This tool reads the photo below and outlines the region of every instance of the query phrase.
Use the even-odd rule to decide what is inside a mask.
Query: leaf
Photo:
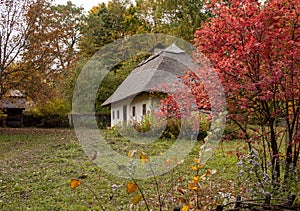
[[[128,153],[128,158],[129,158],[133,157],[136,152],[136,150],[130,150]]]
[[[204,166],[204,164],[199,164],[196,166],[191,166],[191,169],[196,171]]]
[[[141,151],[140,155],[139,155],[142,162],[142,163],[146,163],[149,162],[150,157],[149,159],[149,157],[146,153],[142,152]]]
[[[188,203],[185,197],[181,197],[180,199],[179,197],[180,202],[183,204],[188,204]]]
[[[199,175],[196,175],[193,177],[194,183],[198,183],[199,181]]]
[[[81,183],[78,179],[71,179],[70,186],[73,190],[74,189],[82,184]]]
[[[198,169],[196,166],[191,166],[191,169],[195,171],[199,170]]]
[[[142,195],[141,194],[137,194],[139,195],[135,195],[132,199],[131,202],[135,205],[136,205],[141,201],[142,197]]]
[[[193,190],[197,192],[199,191],[199,187],[194,183],[188,183],[188,188],[191,190]]]
[[[189,210],[189,206],[186,205],[182,207],[182,211],[188,211]]]
[[[207,178],[211,173],[209,169],[208,169],[205,174],[204,173],[201,177],[202,180],[206,180]]]
[[[184,190],[179,187],[177,187],[177,189],[181,194],[185,195],[185,194]]]
[[[168,159],[166,162],[166,166],[169,167],[172,161]]]
[[[130,194],[136,191],[137,189],[137,184],[132,182],[129,182],[127,185],[127,190],[126,190],[128,194]]]
[[[194,157],[194,162],[199,163],[200,163],[200,159],[198,158],[199,159],[195,158]]]

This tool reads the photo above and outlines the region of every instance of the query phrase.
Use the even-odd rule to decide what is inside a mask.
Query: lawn
[[[8,129],[0,128],[0,204],[1,210],[129,210],[132,199],[136,193],[128,194],[125,188],[131,179],[125,179],[106,173],[91,162],[85,155],[78,142],[73,129]],[[197,157],[201,142],[197,143],[189,155],[178,167],[160,177],[136,181],[143,192],[149,206],[154,210],[158,202],[158,195],[165,199],[164,210],[171,210],[175,206],[188,198],[193,201],[193,195],[198,194],[201,198],[201,206],[208,209],[220,202],[217,196],[230,192],[233,196],[239,192],[236,180],[238,170],[236,166],[238,159],[234,152],[235,148],[243,143],[235,141],[221,143],[216,153],[205,166],[199,169],[200,175],[206,173],[208,169],[217,170],[216,174],[208,176],[201,184],[200,190],[196,193],[190,192],[187,188],[188,181],[193,180],[195,171],[190,168],[195,164],[193,159]],[[110,134],[110,131],[104,131],[108,142],[117,152],[125,154],[133,147],[130,142],[119,137]],[[168,149],[173,142],[169,140],[160,140],[150,145],[152,150],[148,147],[138,148],[148,153],[150,157],[155,154]],[[74,189],[70,188],[70,180],[74,178],[79,178],[81,185]],[[139,206],[135,206],[135,210],[145,210],[145,203],[140,201]]]

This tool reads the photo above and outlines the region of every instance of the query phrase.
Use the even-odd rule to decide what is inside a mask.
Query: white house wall
[[[124,122],[123,108],[126,104],[127,110],[126,109],[127,114],[127,122],[132,121],[136,121],[140,122],[143,118],[143,105],[146,104],[146,113],[148,113],[154,110],[160,101],[157,99],[149,99],[149,95],[140,95],[131,101],[130,100],[130,99],[125,100],[114,103],[111,104],[111,126],[115,126],[116,124]],[[135,116],[133,116],[133,107],[135,107]],[[118,116],[118,111],[119,113],[119,119]]]
[[[122,123],[124,121],[123,116],[123,106],[126,105],[127,107],[127,118],[128,116],[129,109],[128,106],[130,102],[127,102],[130,100],[124,100],[122,101],[121,101],[114,103],[111,104],[111,126],[113,126],[117,124],[118,123]],[[119,116],[118,114],[119,112]]]

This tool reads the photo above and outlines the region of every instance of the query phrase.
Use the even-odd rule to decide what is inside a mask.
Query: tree
[[[1,43],[0,62],[0,97],[9,89],[17,89],[24,90],[32,99],[36,100],[40,98],[48,99],[58,94],[57,89],[57,81],[78,58],[77,43],[79,36],[79,27],[83,18],[82,8],[78,8],[70,2],[65,5],[52,6],[49,0],[37,1],[23,0],[18,2],[14,1],[7,1],[1,2],[2,17],[0,43]]]
[[[81,35],[80,30],[82,24],[85,18],[82,7],[77,7],[69,0],[66,5],[56,5],[50,7],[52,18],[50,18],[51,22],[50,28],[52,35],[55,39],[53,46],[56,50],[55,50],[58,69],[64,71],[68,68],[73,65],[74,62],[78,60],[79,55],[78,42]]]
[[[7,77],[12,74],[17,74],[21,71],[20,68],[14,68],[19,66],[20,58],[23,52],[26,47],[26,41],[31,34],[34,23],[38,16],[38,13],[32,14],[32,21],[30,22],[26,15],[26,14],[30,8],[37,7],[41,4],[43,4],[43,1],[27,0],[14,1],[12,0],[3,0],[0,4],[1,11],[0,32],[0,100],[3,94],[10,88],[7,82]]]
[[[81,50],[81,54],[86,57],[90,57],[96,52],[103,46],[121,38],[139,33],[143,33],[149,31],[146,26],[137,15],[136,8],[131,4],[129,4],[129,1],[113,0],[107,3],[107,5],[103,3],[96,6],[91,9],[82,28],[82,36],[80,41],[79,46]]]
[[[77,48],[80,32],[79,28],[84,16],[82,13],[83,8],[78,8],[70,2],[65,5],[51,5],[51,2],[45,2],[38,8],[30,8],[27,14],[29,20],[33,22],[32,32],[26,41],[27,44],[22,55],[22,65],[25,73],[32,72],[30,75],[26,74],[28,77],[24,76],[23,82],[25,81],[32,82],[34,76],[35,85],[25,89],[31,97],[36,99],[46,97],[50,99],[58,95],[58,81],[67,75],[68,69],[73,66],[79,57],[79,53]],[[39,15],[37,19],[33,18],[32,14],[36,14],[38,11]],[[26,86],[26,82],[22,84]]]
[[[220,76],[226,92],[229,114],[229,118],[237,124],[242,132],[243,136],[247,141],[251,150],[257,142],[261,148],[261,168],[266,173],[271,173],[274,186],[275,188],[281,180],[283,174],[285,179],[289,178],[289,167],[295,168],[299,165],[300,137],[300,42],[300,6],[296,0],[272,0],[264,5],[255,0],[247,0],[241,1],[235,0],[225,1],[214,0],[206,7],[215,15],[195,32],[195,44],[213,63]],[[284,120],[285,128],[275,127],[280,120]],[[285,172],[281,170],[282,158],[285,162]],[[253,123],[259,124],[259,128],[255,127]],[[271,167],[267,168],[270,161]]]
[[[181,38],[187,41],[192,41],[194,31],[206,20],[209,15],[207,11],[203,9],[205,1],[193,0],[158,0],[160,1],[152,0],[137,0],[137,9],[139,12],[139,17],[145,21],[151,30],[151,32],[159,33],[163,33]]]

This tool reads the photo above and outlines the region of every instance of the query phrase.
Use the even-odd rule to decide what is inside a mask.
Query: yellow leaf
[[[199,187],[195,186],[191,189],[197,192],[199,191]]]
[[[139,195],[135,195],[132,199],[133,200],[131,200],[134,205],[136,205],[141,201],[142,197],[142,195],[138,194]]]
[[[141,153],[139,154],[141,155],[139,155],[142,162],[142,163],[146,163],[149,162],[149,158],[150,159],[148,155],[143,152]]]
[[[188,187],[190,190],[199,191],[199,187],[196,185],[194,184],[196,183],[188,183]]]
[[[199,170],[198,169],[196,166],[191,166],[191,169],[195,171]]]
[[[199,175],[195,175],[193,179],[194,181],[194,183],[198,183],[199,181]]]
[[[74,189],[79,186],[80,186],[81,182],[77,179],[71,179],[70,186],[73,190]]]
[[[191,169],[196,171],[204,166],[204,164],[199,164],[196,166],[191,166]]]
[[[185,205],[186,206],[183,206],[181,210],[184,211],[188,211],[189,210],[189,206]]]
[[[194,158],[194,162],[199,163],[200,163],[200,159]]]
[[[137,190],[137,186],[136,183],[130,182],[127,184],[127,193],[129,194],[135,192]]]

